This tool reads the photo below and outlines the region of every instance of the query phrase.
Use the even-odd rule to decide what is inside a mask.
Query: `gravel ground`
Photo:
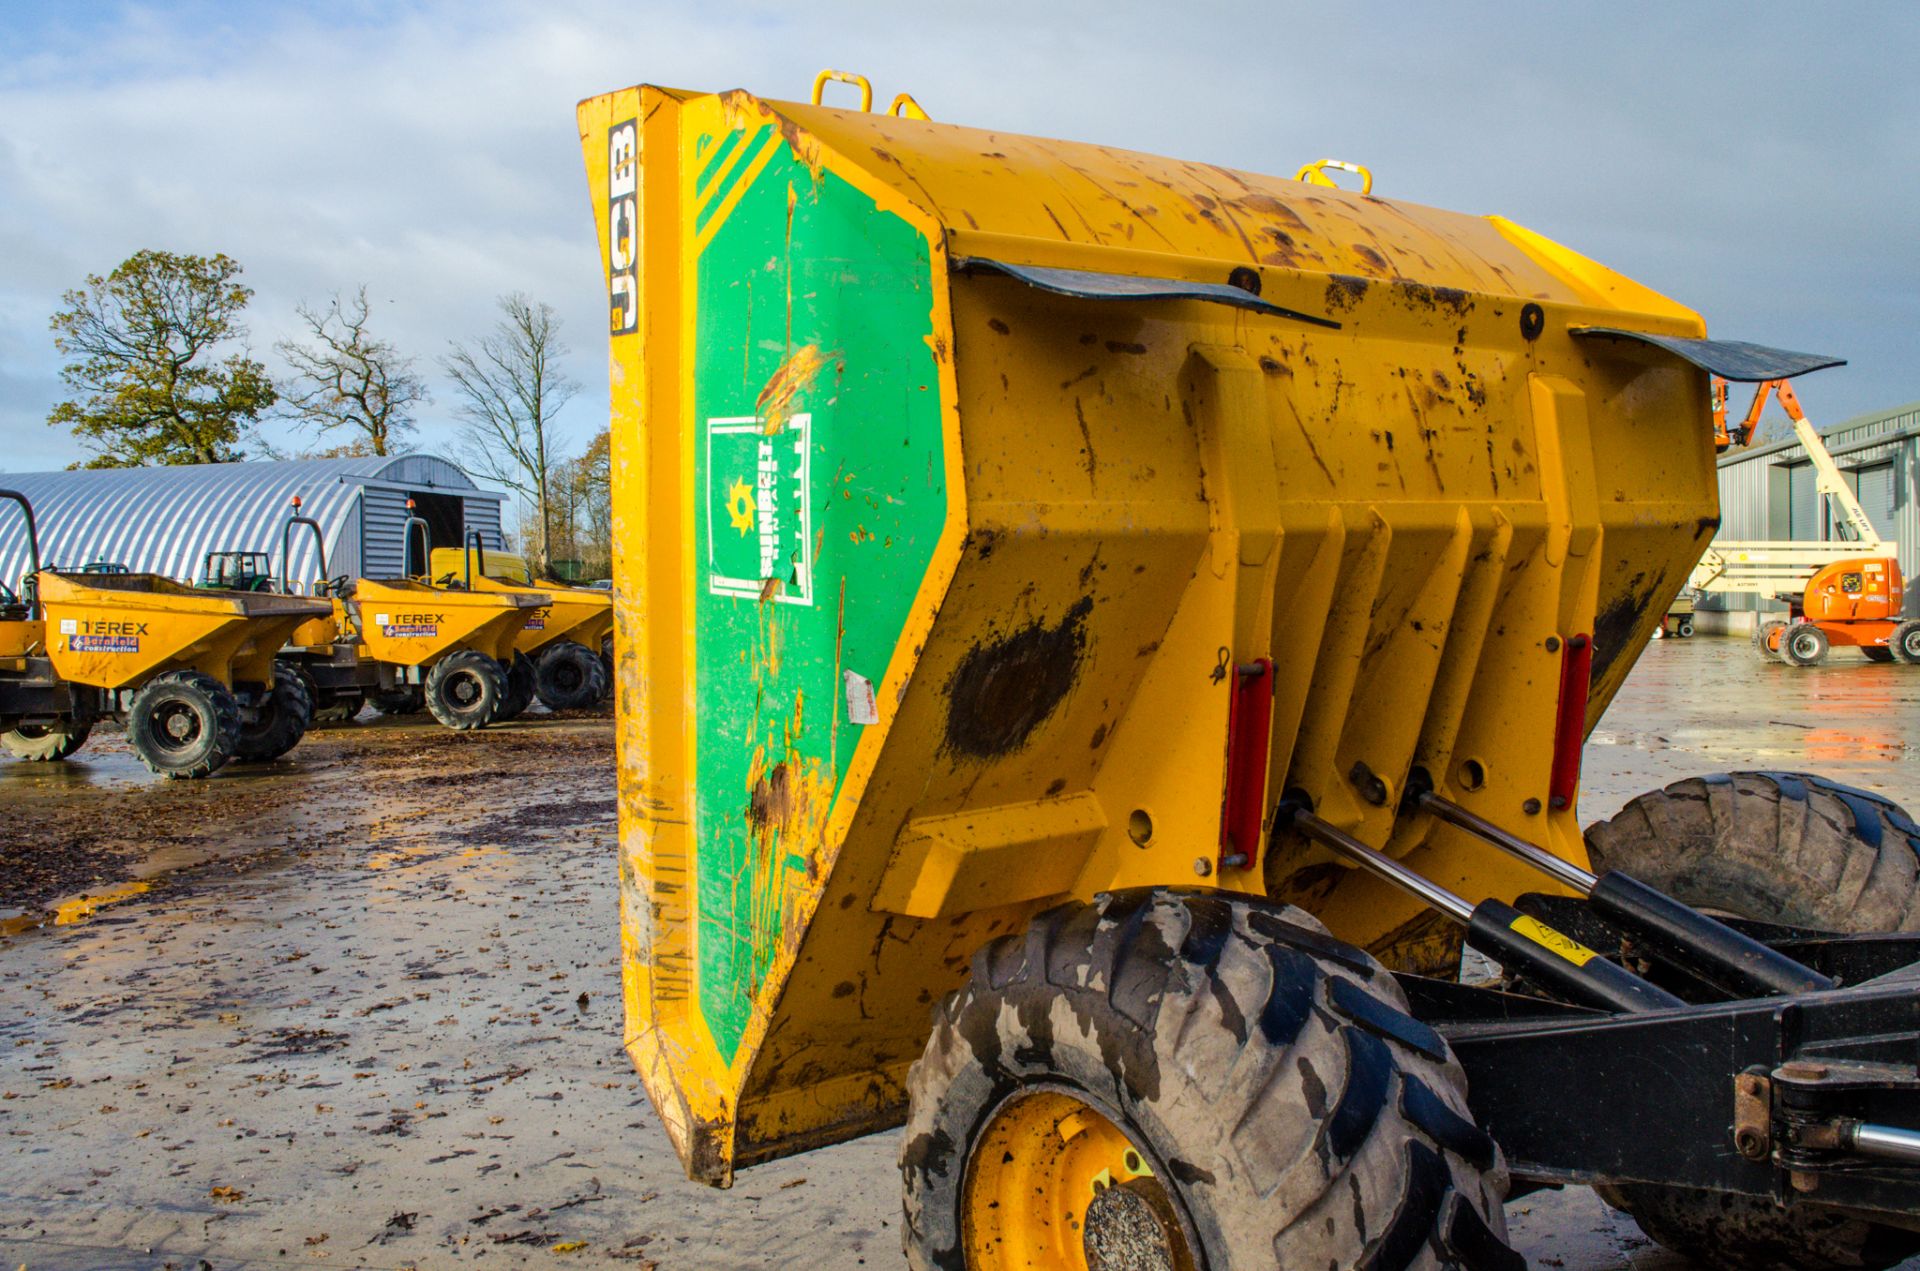
[[[882,1135],[749,1171],[724,1195],[686,1183],[620,1049],[610,719],[537,717],[468,737],[424,723],[390,721],[316,733],[282,763],[201,783],[156,782],[106,733],[69,765],[0,765],[0,1007],[0,1257],[27,1268],[577,1266],[690,1268],[899,1266],[896,1135]],[[1920,670],[1843,661],[1804,672],[1758,662],[1743,641],[1695,639],[1654,645],[1589,747],[1584,812],[1603,817],[1639,791],[1694,773],[1751,765],[1819,770],[1920,806]],[[1588,1270],[1681,1267],[1584,1191],[1530,1195],[1509,1207],[1516,1242],[1536,1265]]]

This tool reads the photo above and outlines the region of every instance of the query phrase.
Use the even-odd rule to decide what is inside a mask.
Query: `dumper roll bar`
[[[283,527],[279,590],[284,594],[292,594],[290,577],[292,536],[295,526],[307,526],[311,531],[314,539],[320,578],[315,595],[326,595],[332,590],[332,580],[328,570],[323,529],[317,521],[300,513],[301,501],[297,495],[292,498],[292,510]]]
[[[27,496],[15,490],[0,488],[0,500],[11,501],[20,507],[26,521],[30,564],[30,571],[23,585],[21,598],[27,606],[29,620],[37,619],[40,615],[38,598],[37,577],[42,567],[37,532],[37,523],[33,507]]]
[[[406,553],[411,544],[413,535],[417,527],[422,547],[422,573],[414,577],[431,577],[431,533],[426,521],[414,513],[414,500],[410,498],[405,502],[408,514],[403,527],[403,549],[402,574],[407,576],[406,563]]]
[[[465,537],[465,577],[467,588],[472,588],[475,565],[477,560],[480,574],[485,578],[484,559],[485,547],[479,530],[467,530]]]

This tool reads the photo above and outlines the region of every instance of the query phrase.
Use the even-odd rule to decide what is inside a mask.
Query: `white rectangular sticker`
[[[874,684],[864,676],[850,670],[844,673],[846,702],[848,718],[852,724],[873,725],[879,722]]]

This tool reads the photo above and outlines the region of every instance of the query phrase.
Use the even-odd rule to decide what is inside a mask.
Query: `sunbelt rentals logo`
[[[812,606],[813,590],[810,412],[784,416],[770,433],[765,420],[756,416],[711,417],[706,423],[708,582],[710,593]]]

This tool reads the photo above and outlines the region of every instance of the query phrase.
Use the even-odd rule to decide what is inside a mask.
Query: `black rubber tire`
[[[1920,618],[1900,623],[1889,638],[1889,647],[1897,659],[1909,664],[1920,664]]]
[[[1861,646],[1861,652],[1868,661],[1879,664],[1887,664],[1895,661],[1895,655],[1891,648],[1878,646]]]
[[[1769,647],[1769,637],[1771,632],[1777,629],[1783,632],[1788,624],[1778,619],[1760,621],[1756,624],[1752,637],[1752,642],[1755,649],[1762,657],[1771,660],[1778,658],[1777,650]]]
[[[235,761],[252,763],[276,761],[297,745],[311,724],[314,709],[309,680],[305,673],[285,663],[277,663],[274,681],[257,708],[254,723],[242,723],[233,756]]]
[[[80,749],[89,737],[92,725],[91,719],[68,719],[57,725],[23,725],[0,735],[0,743],[14,758],[30,762],[48,762],[65,760]]]
[[[1397,982],[1372,958],[1335,941],[1304,911],[1222,894],[1142,889],[1063,906],[1038,916],[1023,936],[1002,937],[975,954],[969,982],[936,1008],[932,1035],[908,1079],[910,1110],[900,1158],[905,1194],[904,1248],[915,1271],[962,1271],[965,1180],[971,1151],[1004,1101],[1027,1087],[1067,1087],[1139,1143],[1168,1190],[1198,1267],[1227,1267],[1524,1268],[1505,1242],[1505,1171],[1495,1146],[1467,1112],[1464,1075],[1440,1035],[1410,1017]]]
[[[1747,772],[1690,779],[1638,797],[1614,817],[1587,829],[1587,843],[1596,869],[1622,871],[1694,905],[1759,920],[1845,932],[1920,930],[1920,872],[1911,843],[1920,839],[1920,828],[1903,809],[1880,796],[1804,774]],[[1888,1267],[1920,1252],[1920,1234],[1835,1214],[1801,1203],[1783,1212],[1767,1201],[1687,1188],[1623,1185],[1600,1189],[1605,1200],[1632,1215],[1648,1236],[1670,1249],[1724,1271],[1834,1271]]]
[[[1794,623],[1781,633],[1779,655],[1788,664],[1802,667],[1816,665],[1825,658],[1829,648],[1827,637],[1817,626],[1810,623]]]
[[[174,780],[207,777],[229,762],[240,733],[240,708],[232,693],[214,677],[191,670],[165,673],[147,682],[135,693],[127,715],[126,732],[133,751],[151,771]]]
[[[508,688],[506,698],[495,722],[502,722],[516,718],[525,712],[535,699],[537,675],[533,661],[524,654],[516,652],[511,664],[507,669]]]
[[[1632,800],[1617,815],[1586,830],[1587,847],[1598,870],[1617,869],[1691,904],[1749,918],[1834,931],[1920,931],[1920,863],[1909,843],[1920,836],[1920,828],[1902,808],[1881,796],[1805,774],[1738,772],[1684,780]]]
[[[475,650],[463,650],[448,655],[436,662],[428,675],[424,688],[428,708],[439,722],[449,728],[462,731],[484,728],[496,721],[508,692],[507,672],[496,659]]]
[[[360,711],[366,700],[364,694],[358,689],[336,690],[321,690],[305,666],[297,662],[284,662],[280,665],[291,666],[299,674],[312,702],[309,730],[321,726],[350,722]]]
[[[400,689],[385,691],[375,691],[368,699],[376,711],[383,716],[402,717],[419,714],[426,709],[425,691],[421,686],[410,685]]]
[[[549,647],[540,657],[536,670],[536,692],[540,701],[553,711],[580,710],[597,705],[606,695],[608,683],[604,665],[596,654],[577,642],[562,640]]]
[[[312,726],[343,724],[351,721],[358,715],[366,700],[362,693],[350,691],[321,691],[316,695]]]
[[[1690,639],[1694,634],[1694,627],[1691,620],[1684,620],[1677,626],[1677,633],[1680,638],[1685,639]]]

